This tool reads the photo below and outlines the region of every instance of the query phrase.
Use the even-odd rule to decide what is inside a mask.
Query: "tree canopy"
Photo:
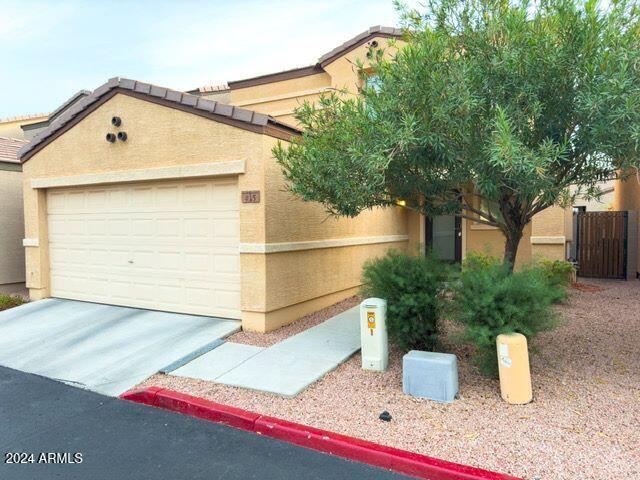
[[[334,215],[355,216],[365,209],[394,204],[403,199],[410,208],[429,216],[452,213],[500,228],[506,238],[505,261],[513,263],[523,230],[537,212],[570,201],[569,186],[578,185],[576,193],[591,197],[599,195],[598,183],[615,177],[640,163],[640,9],[635,2],[623,0],[602,4],[594,1],[544,0],[535,3],[524,0],[432,0],[423,11],[402,10],[404,37],[394,55],[371,50],[369,65],[355,65],[364,81],[358,95],[344,91],[331,91],[314,104],[305,104],[295,113],[305,132],[288,146],[280,145],[273,151],[283,169],[290,191],[305,200],[320,202]]]

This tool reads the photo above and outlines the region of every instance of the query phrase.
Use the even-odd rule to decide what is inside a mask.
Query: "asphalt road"
[[[37,479],[169,479],[173,480],[218,479],[394,479],[409,478],[363,464],[342,459],[228,427],[86,391],[38,376],[0,367],[0,480]],[[11,460],[35,463],[6,463],[8,454]]]

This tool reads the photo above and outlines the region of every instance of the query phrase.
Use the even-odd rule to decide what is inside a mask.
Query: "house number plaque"
[[[241,194],[242,203],[260,203],[260,191],[242,191]]]

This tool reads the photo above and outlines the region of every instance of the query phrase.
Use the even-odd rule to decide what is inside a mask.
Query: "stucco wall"
[[[357,93],[357,89],[361,85],[361,81],[357,75],[356,62],[361,61],[365,70],[369,67],[370,63],[366,56],[369,51],[368,43],[375,41],[378,43],[378,47],[384,49],[386,55],[392,57],[397,52],[397,48],[403,44],[403,40],[381,37],[376,37],[348,52],[325,66],[324,68],[331,78],[331,87],[338,89],[345,89],[353,93]]]
[[[635,174],[631,174],[625,181],[619,180],[615,181],[614,191],[613,210],[619,211],[632,210],[640,210],[640,181]]]
[[[305,314],[355,293],[361,284],[361,273],[364,262],[374,257],[383,255],[388,248],[405,249],[408,243],[407,226],[407,211],[401,208],[376,209],[364,212],[354,219],[329,217],[323,207],[316,202],[304,202],[288,194],[280,166],[272,156],[271,150],[278,140],[266,137],[264,146],[265,170],[265,239],[268,246],[277,245],[281,252],[242,254],[243,268],[247,271],[264,271],[266,286],[262,287],[247,283],[247,289],[251,288],[251,305],[246,308],[254,312],[251,322],[245,322],[246,327],[260,330],[264,328],[269,330],[293,321]],[[343,245],[332,246],[336,240]]]
[[[624,181],[616,180],[614,188],[614,192],[613,211],[635,211],[640,212],[640,180],[634,171],[630,177]],[[640,252],[640,230],[636,237],[638,238],[637,247],[637,251]],[[637,265],[637,272],[640,272],[640,255],[637,255],[638,260]]]
[[[325,72],[298,78],[231,90],[229,94],[229,103],[263,113],[270,114],[279,120],[294,125],[298,124],[294,116],[294,110],[300,106],[306,101],[313,103],[319,96],[332,83],[330,78]]]
[[[568,207],[553,206],[544,210],[536,215],[531,222],[532,226],[530,242],[532,259],[545,258],[553,260],[565,260],[567,257],[567,240],[572,237],[572,218],[567,213],[572,209]]]
[[[294,116],[294,110],[306,102],[314,103],[320,95],[332,88],[339,89],[345,88],[352,92],[356,92],[361,83],[354,64],[357,59],[362,60],[366,69],[368,65],[368,61],[366,57],[368,50],[367,44],[363,44],[327,65],[324,72],[317,73],[297,78],[241,88],[232,88],[227,94],[229,103],[263,113],[270,114],[279,120],[292,125],[298,124]],[[395,47],[389,47],[389,38],[379,37],[370,39],[377,41],[380,47],[387,49],[388,54],[395,53]],[[220,94],[213,93],[203,95],[209,98],[218,99]]]
[[[499,229],[490,227],[470,221],[468,221],[466,231],[467,237],[466,241],[467,253],[477,253],[486,254],[502,258],[504,251],[504,236]],[[531,246],[530,242],[531,230],[531,225],[528,225],[524,231],[523,238],[520,243],[516,259],[516,268],[531,260]]]
[[[555,260],[566,260],[566,242],[571,240],[571,220],[570,209],[555,206],[538,213],[525,228],[516,259],[516,268],[535,259],[544,258]],[[472,221],[468,221],[466,231],[466,244],[467,252],[479,252],[501,257],[504,252],[504,236],[498,229],[482,225]]]
[[[575,207],[586,207],[586,211],[606,211],[612,208],[615,196],[614,185],[615,181],[602,182],[599,186],[603,193],[602,196],[597,199],[593,199],[587,200],[581,196],[579,196],[574,200],[573,205]],[[572,187],[572,193],[575,193],[577,189],[576,187]]]
[[[47,119],[47,114],[42,116],[32,117],[12,120],[8,120],[0,122],[0,136],[22,139],[25,138],[31,138],[31,136],[25,135],[25,132],[21,128],[22,125],[26,125],[39,122]]]
[[[24,233],[23,207],[22,200],[22,173],[18,171],[8,171],[3,169],[0,163],[0,281],[0,285],[25,282],[25,267],[24,250],[22,246],[22,241]]]

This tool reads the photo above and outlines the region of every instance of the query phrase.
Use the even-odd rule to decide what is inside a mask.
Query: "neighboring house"
[[[27,282],[33,300],[51,296],[154,309],[241,319],[245,330],[269,331],[358,292],[363,262],[392,248],[416,250],[419,244],[429,244],[445,258],[459,261],[468,251],[489,249],[501,256],[504,242],[499,230],[446,216],[428,220],[402,207],[370,210],[353,219],[328,217],[321,205],[296,199],[286,192],[281,170],[271,153],[274,146],[298,135],[292,111],[304,100],[313,101],[330,88],[345,88],[355,93],[362,81],[352,63],[357,57],[365,61],[370,46],[384,47],[401,32],[391,28],[374,27],[328,53],[310,67],[233,82],[228,87],[199,89],[196,96],[132,80],[115,78],[78,101],[20,151],[25,177],[25,206]],[[517,261],[522,262],[537,256],[565,259],[565,246],[571,231],[571,210],[552,208],[536,216],[525,232]]]
[[[0,287],[0,293],[16,293],[24,289],[25,271],[24,250],[22,244],[24,231],[23,204],[22,199],[22,166],[17,157],[17,151],[28,143],[23,140],[0,136]]]
[[[45,129],[70,107],[83,98],[89,95],[91,92],[87,90],[81,90],[77,92],[53,112],[49,114],[43,113],[39,114],[18,116],[5,119],[0,119],[0,136],[29,140],[41,131]]]
[[[27,138],[22,127],[37,123],[44,121],[48,118],[48,114],[43,113],[41,114],[18,116],[4,119],[0,119],[0,136],[19,139],[23,139]]]
[[[614,201],[614,182],[612,179],[611,181],[603,182],[599,185],[602,195],[597,199],[586,200],[583,196],[579,196],[574,200],[573,205],[574,210],[579,211],[606,211],[612,208]],[[575,188],[572,188],[572,193],[575,193]]]
[[[614,190],[613,211],[624,211],[635,212],[635,216],[640,215],[640,172],[636,170],[624,180],[616,180]],[[636,240],[637,246],[637,252],[640,252],[640,226],[633,232],[628,232],[628,239]],[[636,277],[640,277],[640,255],[637,255]]]

